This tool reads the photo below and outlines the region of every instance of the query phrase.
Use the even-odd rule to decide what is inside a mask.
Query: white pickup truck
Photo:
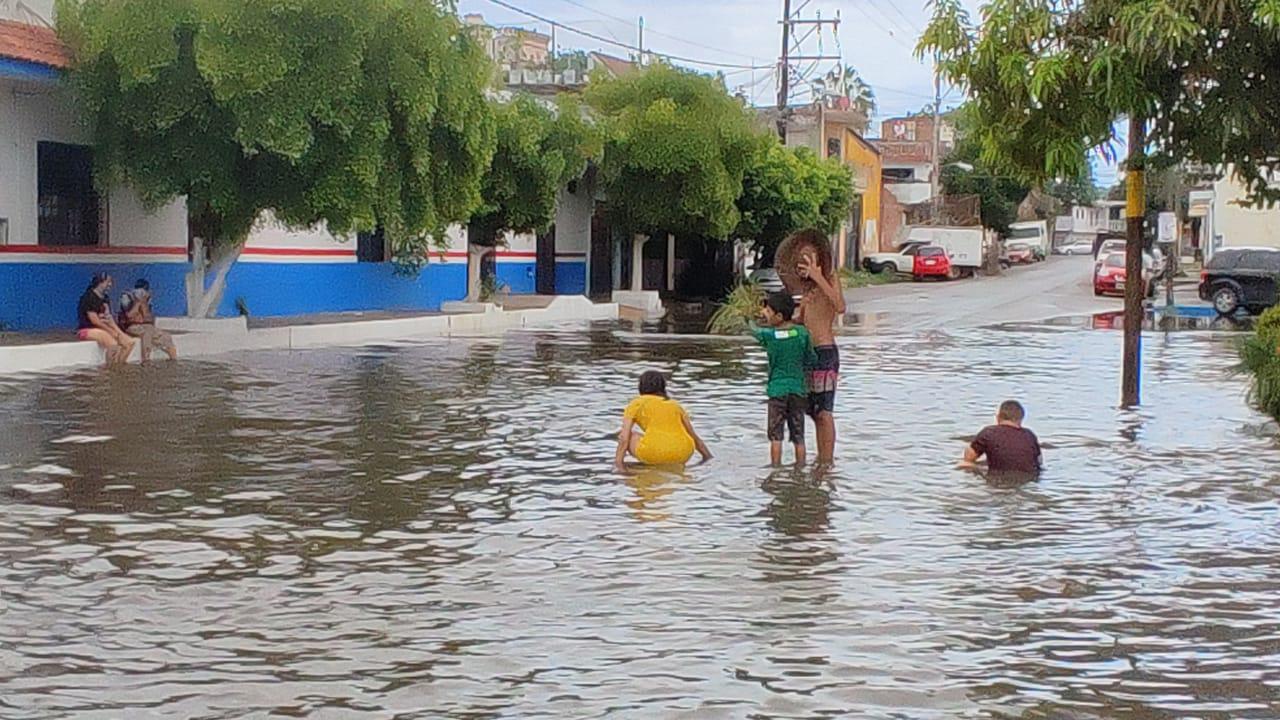
[[[913,241],[909,240],[898,247],[896,251],[870,254],[863,259],[863,266],[867,271],[875,273],[892,272],[907,274],[911,274],[913,270],[914,258],[920,247],[932,244],[928,241]]]

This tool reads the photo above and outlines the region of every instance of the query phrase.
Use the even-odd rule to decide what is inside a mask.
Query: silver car
[[[776,269],[771,267],[752,270],[748,276],[750,281],[758,285],[765,291],[770,293],[777,292],[783,292],[785,288]]]

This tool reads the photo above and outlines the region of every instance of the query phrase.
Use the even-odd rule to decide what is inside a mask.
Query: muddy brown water
[[[1243,380],[1230,376],[1230,337],[1205,332],[1147,336],[1145,406],[1136,412],[1115,409],[1120,334],[1047,324],[1003,329],[844,337],[838,467],[828,475],[765,468],[763,355],[741,342],[617,335],[611,330],[540,332],[396,347],[257,353],[216,360],[0,381],[0,717],[635,718],[1280,718],[1280,456],[1273,426],[1245,405]],[[619,415],[641,370],[663,368],[718,458],[681,475],[647,472],[623,479],[607,470]],[[966,441],[1007,396],[1023,398],[1047,449],[1048,472],[1038,483],[997,486],[951,468]]]

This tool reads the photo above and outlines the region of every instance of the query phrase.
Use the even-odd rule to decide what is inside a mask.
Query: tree
[[[986,163],[1038,182],[1085,174],[1089,149],[1110,150],[1118,118],[1130,119],[1128,173],[1130,203],[1141,206],[1145,168],[1189,162],[1232,168],[1254,202],[1271,204],[1280,199],[1280,189],[1268,182],[1280,165],[1280,87],[1273,76],[1280,63],[1280,3],[1275,0],[1000,0],[984,6],[982,26],[975,26],[959,0],[934,0],[934,16],[921,39],[918,52],[936,57],[940,71],[951,81],[968,89],[978,122],[978,136]],[[1127,295],[1122,405],[1138,404],[1138,356],[1142,311],[1141,283],[1129,283]],[[1141,274],[1141,212],[1130,216],[1126,270],[1132,278]]]
[[[487,59],[453,17],[428,0],[295,0],[285,4],[250,0],[58,0],[59,33],[74,50],[78,62],[71,75],[88,125],[92,128],[100,183],[129,185],[152,208],[185,197],[193,232],[194,258],[187,284],[189,315],[209,316],[216,312],[227,276],[253,224],[266,212],[292,227],[325,224],[335,235],[383,227],[399,262],[416,269],[449,223],[465,220],[480,200],[481,179],[494,149],[493,122],[483,94]]]
[[[602,141],[596,129],[584,119],[581,105],[569,96],[562,96],[554,111],[532,97],[521,96],[508,103],[495,103],[493,111],[497,129],[497,145],[481,188],[481,204],[470,220],[472,243],[493,246],[508,231],[516,233],[535,233],[544,231],[555,221],[557,193],[571,181],[582,177],[589,161],[598,156],[602,148]]]
[[[604,125],[607,137],[600,169],[606,197],[606,210],[617,227],[632,232],[658,236],[672,234],[726,239],[740,221],[736,203],[742,191],[742,180],[755,140],[755,131],[745,108],[713,79],[660,63],[620,78],[593,83],[587,90],[588,102]]]
[[[852,107],[861,113],[864,119],[860,132],[865,133],[870,127],[871,119],[877,109],[877,103],[873,89],[861,77],[857,70],[852,66],[844,66],[831,69],[819,84],[824,91],[846,98],[850,101]]]
[[[947,157],[940,173],[940,179],[944,194],[950,196],[978,195],[980,203],[980,213],[983,226],[995,230],[1003,235],[1008,233],[1010,224],[1017,221],[1018,207],[1026,197],[1031,188],[1029,184],[1010,175],[1002,175],[983,162],[981,146],[971,131],[971,121],[966,107],[962,106],[954,115],[957,131],[957,139],[954,149]]]
[[[848,217],[853,195],[852,175],[848,167],[832,159],[822,159],[807,148],[786,148],[772,134],[759,138],[744,177],[742,192],[737,202],[741,219],[734,234],[738,238],[750,241],[764,258],[771,258],[782,240],[799,229],[816,228],[829,235],[837,231],[841,223]]]

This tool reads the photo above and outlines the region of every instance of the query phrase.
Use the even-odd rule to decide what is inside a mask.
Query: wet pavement
[[[1209,332],[1149,334],[1145,346],[1146,406],[1134,413],[1115,409],[1120,333],[1045,322],[982,329],[906,331],[844,337],[837,468],[828,474],[765,467],[763,354],[733,340],[632,335],[608,327],[379,348],[255,353],[219,360],[3,380],[0,388],[0,717],[741,718],[1280,718],[1280,457],[1275,426],[1245,406],[1243,379],[1231,376],[1231,335]],[[651,471],[621,478],[608,470],[618,418],[640,371],[663,368],[718,458],[681,475]],[[1039,482],[1006,487],[951,468],[965,444],[1006,396],[1022,398],[1045,445],[1048,471]]]

